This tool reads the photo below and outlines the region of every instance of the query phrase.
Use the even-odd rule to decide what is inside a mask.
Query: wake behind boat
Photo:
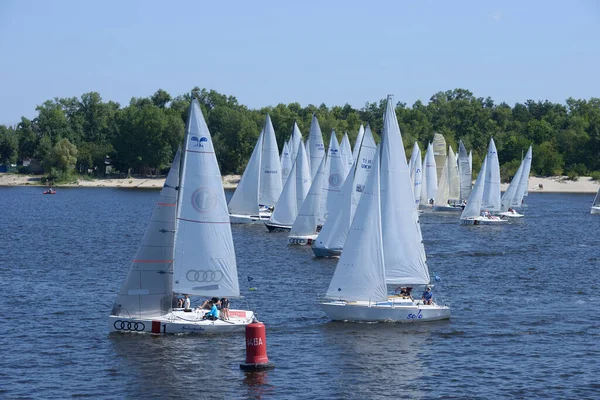
[[[245,310],[228,310],[229,318],[206,319],[207,310],[199,309],[194,310],[177,308],[175,293],[217,298],[234,298],[240,296],[235,254],[224,191],[211,137],[197,100],[193,99],[191,103],[183,155],[177,152],[141,244],[114,304],[108,323],[110,332],[128,332],[162,334],[201,333],[223,333],[243,331],[254,318],[254,312]]]

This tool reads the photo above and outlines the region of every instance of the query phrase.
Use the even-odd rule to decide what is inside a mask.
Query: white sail
[[[395,112],[392,97],[388,96],[383,129],[381,147],[381,170],[380,175],[382,213],[385,217],[382,222],[383,242],[385,261],[386,282],[393,284],[428,284],[430,280],[418,217],[418,212],[414,205],[413,185],[411,181],[400,131]]]
[[[307,154],[310,156],[311,174],[312,179],[314,179],[321,161],[325,156],[325,148],[321,130],[316,116],[317,115],[313,114],[309,133]]]
[[[323,226],[317,238],[313,244],[313,248],[332,250],[340,251],[344,246],[356,208],[358,205],[368,177],[377,148],[371,132],[367,127],[362,143],[358,159],[354,164],[351,172],[349,173],[335,202],[336,206]]]
[[[310,167],[303,146],[299,146],[299,151],[296,158],[296,207],[297,211],[295,217],[301,208],[304,201],[310,188],[312,183]]]
[[[506,212],[510,208],[517,191],[523,171],[524,163],[522,162],[517,170],[506,191],[502,194],[501,201],[501,211]]]
[[[429,201],[428,193],[427,192],[428,188],[427,169],[424,165],[425,160],[421,163],[422,167],[421,186],[420,201],[420,205],[427,205]],[[427,157],[425,154],[425,158]]]
[[[435,132],[433,140],[433,152],[435,157],[435,161],[437,169],[436,173],[438,185],[441,177],[441,173],[446,159],[447,153],[447,147],[446,142],[444,136]]]
[[[438,180],[438,186],[437,190],[434,205],[447,205],[449,198],[449,161],[450,163],[449,157],[446,157],[446,160],[444,160],[444,165]]]
[[[290,177],[287,181],[280,196],[276,206],[267,224],[273,224],[287,226],[291,226],[293,223],[297,214],[296,191],[296,169],[297,163],[294,163],[290,173]]]
[[[416,157],[421,155],[420,154],[420,150],[417,141],[415,141],[412,151],[410,160],[408,164],[410,175],[410,177],[414,184],[414,177],[416,162]]]
[[[522,207],[523,199],[526,194],[528,188],[529,180],[529,176],[531,167],[532,159],[532,146],[530,146],[522,162],[523,169],[516,192],[511,202],[511,207]]]
[[[362,141],[361,139],[362,144],[359,151],[353,187],[350,218],[353,219],[368,177],[372,168],[372,165],[377,147],[373,135],[369,126],[368,125],[365,131],[364,130]]]
[[[354,163],[354,160],[350,143],[347,132],[346,134],[345,132],[340,145],[340,150],[342,158],[346,165],[346,174],[351,170]]]
[[[487,159],[486,155],[480,171],[467,202],[467,203],[461,215],[461,219],[475,218],[480,216],[482,201],[483,193],[485,182]]]
[[[173,288],[174,292],[211,297],[239,297],[239,288],[235,254],[228,211],[223,188],[221,175],[215,154],[211,136],[197,100],[193,98],[187,128],[179,189],[173,275]]]
[[[594,201],[592,205],[592,207],[600,207],[600,188],[599,188],[594,199]]]
[[[264,131],[261,164],[261,173],[259,191],[259,205],[274,206],[277,202],[283,188],[281,176],[281,167],[278,148],[275,133],[269,114],[267,114],[263,131]]]
[[[361,123],[359,129],[355,143],[353,149],[353,159],[356,160],[359,155],[359,153],[364,134],[365,133],[365,129]]]
[[[472,180],[472,173],[468,154],[465,147],[461,139],[459,143],[458,161],[460,181],[460,193],[459,197],[460,201],[466,201],[469,197],[471,192]]]
[[[415,206],[418,210],[421,200],[423,172],[420,150],[417,145],[417,155],[415,158],[414,170],[413,183],[413,190],[415,202]]]
[[[367,300],[382,301],[387,299],[387,291],[382,238],[382,212],[380,202],[379,157],[375,156],[373,171],[369,175],[366,186],[347,237],[345,248],[338,262],[327,292],[327,297],[349,301]]]
[[[458,201],[460,197],[460,178],[458,168],[457,159],[455,153],[450,145],[448,148],[448,166],[447,164],[448,172],[448,195],[449,199],[454,201]]]
[[[472,164],[472,151],[469,151],[468,162],[469,160],[469,168],[472,172],[473,171]]]
[[[422,187],[426,190],[426,194],[427,200],[426,204],[430,201],[435,199],[437,195],[438,185],[437,168],[433,148],[431,143],[429,143],[425,157],[425,169],[427,178],[426,181],[426,186]]]
[[[292,226],[289,236],[304,236],[316,234],[317,226],[319,222],[320,208],[322,193],[322,188],[325,177],[324,171],[326,162],[326,158],[323,158],[315,176],[312,182],[308,193],[301,207],[297,217]]]
[[[497,150],[493,138],[491,138],[488,148],[487,158],[486,173],[482,204],[482,209],[489,211],[500,211],[501,207],[500,202],[501,197],[500,182],[500,171]]]
[[[338,143],[335,131],[332,131],[330,139],[325,171],[326,179],[323,183],[323,198],[321,204],[321,219],[323,224],[327,220],[328,216],[336,206],[336,199],[341,190],[342,185],[347,175],[346,170],[346,166],[342,160]]]
[[[290,174],[292,167],[293,162],[292,161],[291,151],[290,150],[287,141],[283,147],[281,158],[282,183],[283,187],[284,186]]]
[[[180,154],[180,149],[176,154],[143,237],[127,276],[115,301],[112,314],[117,315],[123,313],[139,318],[166,314],[171,307],[172,287],[172,270],[177,194],[176,188],[179,182]]]
[[[314,177],[312,174],[312,170],[310,153],[310,149],[309,140],[307,139],[303,144],[303,145],[305,149],[307,159],[311,168],[311,177],[314,181]]]
[[[300,145],[303,144],[302,135],[296,122],[295,120],[294,122],[292,136],[290,142],[291,157],[292,163],[295,161]]]
[[[254,148],[251,156],[233,195],[228,204],[228,209],[231,214],[248,215],[259,215],[260,168],[261,164],[264,130],[260,134],[257,143]]]

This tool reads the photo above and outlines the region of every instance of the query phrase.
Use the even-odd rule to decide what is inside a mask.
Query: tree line
[[[348,104],[341,106],[286,104],[253,109],[239,103],[235,97],[196,87],[190,93],[173,97],[161,88],[148,98],[133,98],[125,108],[113,101],[105,102],[97,92],[84,93],[80,98],[57,98],[46,101],[36,108],[38,115],[31,120],[23,117],[16,126],[0,125],[0,164],[21,164],[24,159],[39,160],[44,173],[65,179],[75,173],[86,173],[90,170],[101,176],[107,156],[118,172],[139,174],[162,170],[169,165],[183,138],[191,96],[198,98],[212,135],[222,174],[239,174],[243,172],[263,125],[267,112],[271,116],[280,149],[288,138],[295,120],[306,140],[312,116],[316,114],[327,145],[331,132],[335,131],[339,140],[345,131],[354,143],[360,124],[368,124],[376,135],[382,131],[385,99],[367,104],[358,110]],[[567,175],[571,177],[589,174],[600,177],[600,99],[578,100],[569,97],[565,104],[530,100],[510,106],[505,103],[495,104],[491,98],[476,97],[468,90],[456,89],[434,94],[427,104],[417,100],[411,107],[400,101],[395,106],[406,152],[409,157],[416,140],[423,151],[436,132],[444,135],[448,144],[456,149],[460,139],[473,151],[473,168],[477,172],[486,153],[489,140],[492,136],[497,146],[503,179],[511,178],[529,145],[533,145],[532,173],[540,176]],[[20,167],[22,172],[28,172],[26,168]]]

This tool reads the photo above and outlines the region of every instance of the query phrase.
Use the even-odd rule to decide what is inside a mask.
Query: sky
[[[360,109],[368,102],[377,102],[390,94],[411,106],[417,99],[427,103],[434,93],[459,88],[468,89],[478,97],[491,97],[496,103],[505,102],[511,105],[531,99],[564,103],[568,97],[583,99],[600,96],[600,3],[593,0],[470,1],[386,0],[217,1],[91,0],[0,0],[0,124],[14,125],[24,116],[31,119],[37,115],[35,107],[56,97],[78,97],[90,91],[99,92],[105,102],[111,100],[126,106],[132,97],[148,97],[161,88],[173,96],[186,93],[196,86],[236,97],[240,103],[253,108],[293,103],[334,106],[348,104]]]

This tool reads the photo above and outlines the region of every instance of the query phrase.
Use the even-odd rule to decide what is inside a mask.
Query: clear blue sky
[[[22,115],[32,119],[37,115],[35,107],[48,99],[77,96],[97,90],[105,101],[114,100],[125,106],[132,97],[148,97],[161,87],[172,95],[184,94],[196,85],[238,97],[239,102],[253,108],[297,101],[301,104],[351,105],[360,108],[368,101],[378,101],[391,92],[397,100],[412,104],[419,99],[427,103],[433,93],[461,87],[470,90],[478,97],[491,96],[496,103],[504,101],[512,105],[529,99],[562,102],[568,97],[585,98],[600,97],[600,2],[592,0],[570,1],[433,1],[416,0],[364,1],[344,0],[258,1],[25,0],[0,0],[0,124],[16,124]]]

